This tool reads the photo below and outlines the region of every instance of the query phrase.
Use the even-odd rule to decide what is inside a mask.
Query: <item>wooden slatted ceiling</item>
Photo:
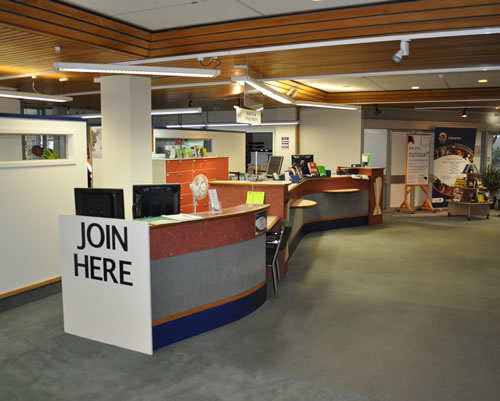
[[[250,47],[326,40],[425,31],[492,26],[498,25],[500,21],[500,3],[496,1],[487,1],[475,2],[473,7],[463,7],[472,5],[470,1],[420,1],[418,2],[376,6],[349,10],[338,10],[327,12],[303,14],[299,16],[269,18],[256,21],[219,24],[214,27],[190,28],[153,34],[150,57]]]
[[[153,57],[249,47],[368,36],[450,29],[492,26],[500,25],[500,2],[492,0],[427,0],[379,5],[259,19],[194,28],[185,28],[164,32],[153,33],[120,22],[111,18],[96,15],[63,3],[46,0],[0,0],[0,23],[88,43],[145,57]]]
[[[91,44],[144,57],[148,55],[150,43],[150,33],[138,28],[134,28],[127,24],[117,22],[105,17],[94,15],[67,5],[47,0],[0,0],[0,23],[36,32],[54,35],[60,38],[72,39]]]
[[[250,46],[258,46],[381,34],[500,25],[500,1],[486,0],[426,0],[278,17],[153,33],[58,2],[46,0],[0,0],[0,24],[0,46],[1,62],[0,75],[19,74],[29,72],[50,70],[54,61],[112,63],[140,58]],[[500,64],[500,34],[488,36],[415,40],[411,42],[410,56],[397,66],[390,59],[400,44],[396,42],[262,53],[238,56],[220,57],[222,73],[216,81],[229,81],[231,76],[246,73],[234,69],[234,64],[248,64],[251,70],[259,71],[259,77],[272,78],[324,75],[380,71],[496,64]],[[36,81],[37,89],[49,93],[66,93],[98,90],[99,86],[92,81],[95,74],[55,74]],[[233,85],[215,85],[202,89],[169,89],[170,96],[164,101],[174,108],[173,99],[206,98],[224,98],[232,93]],[[208,81],[194,78],[155,78],[152,85],[171,85]],[[320,101],[327,97],[323,92],[299,88],[298,98]],[[0,83],[23,90],[31,89],[31,80],[25,78]],[[168,66],[201,68],[195,59],[161,64]],[[63,75],[70,76],[70,82],[60,83],[56,79]],[[291,82],[279,82],[278,86],[284,91]],[[57,43],[64,50],[58,55],[53,51]],[[371,93],[366,99],[380,96]]]

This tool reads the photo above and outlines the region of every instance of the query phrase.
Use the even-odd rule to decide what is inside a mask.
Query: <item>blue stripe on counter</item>
[[[164,323],[153,327],[153,348],[154,350],[219,327],[240,319],[249,314],[258,308],[265,302],[267,295],[267,286],[265,285],[247,296],[225,304]]]

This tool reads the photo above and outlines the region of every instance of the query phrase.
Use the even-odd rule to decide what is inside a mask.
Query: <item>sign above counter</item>
[[[237,123],[241,123],[253,125],[260,125],[261,123],[261,112],[259,111],[241,108],[237,107],[236,110],[236,121]]]

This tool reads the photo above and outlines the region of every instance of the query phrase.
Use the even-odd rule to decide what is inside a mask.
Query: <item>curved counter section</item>
[[[256,235],[255,225],[256,213],[267,211],[269,205],[254,206],[248,205],[242,205],[222,210],[221,214],[212,215],[208,212],[198,213],[203,219],[151,227],[150,232],[152,318],[153,332],[153,350],[215,328],[239,319],[252,312],[266,301],[265,244],[265,235]]]
[[[338,177],[327,178],[313,178],[305,180],[298,184],[293,184],[289,186],[288,213],[288,219],[292,226],[289,243],[289,254],[293,253],[303,236],[308,233],[324,230],[357,226],[369,224],[369,180],[356,180],[350,177]],[[316,206],[306,208],[294,207],[294,205],[307,202]]]
[[[358,168],[360,175],[367,179],[361,179],[361,176],[341,175],[330,177],[323,177],[307,178],[296,184],[286,181],[209,181],[210,188],[215,188],[223,205],[235,205],[246,201],[248,191],[260,191],[265,193],[264,203],[272,204],[267,212],[272,215],[288,220],[292,225],[292,231],[288,244],[288,250],[279,251],[280,276],[284,278],[288,269],[288,256],[292,254],[302,237],[307,233],[322,230],[354,226],[382,224],[382,192],[383,168]]]

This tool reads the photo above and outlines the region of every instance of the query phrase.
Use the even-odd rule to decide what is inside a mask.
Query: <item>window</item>
[[[27,161],[33,160],[54,159],[67,159],[67,153],[68,135],[52,135],[32,134],[28,135],[20,134],[0,134],[0,162]]]
[[[491,166],[494,168],[500,168],[500,134],[493,134],[492,137],[492,147],[491,162]]]

